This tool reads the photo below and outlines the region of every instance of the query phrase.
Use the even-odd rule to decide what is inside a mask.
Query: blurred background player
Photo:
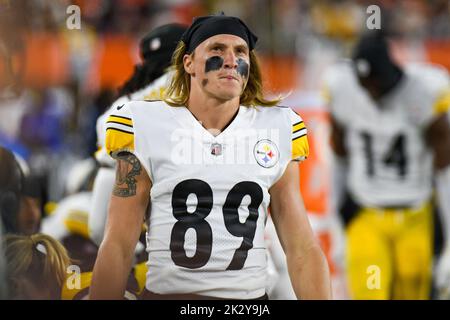
[[[339,63],[331,68],[325,77],[331,115],[332,130],[331,135],[333,150],[335,154],[334,180],[335,208],[342,212],[346,225],[347,237],[346,264],[351,297],[357,299],[429,299],[432,282],[433,250],[433,175],[435,179],[439,208],[441,213],[445,238],[448,243],[450,223],[450,129],[446,112],[450,106],[450,91],[448,73],[441,66],[426,64],[413,64],[400,67],[391,57],[386,40],[380,31],[363,36],[357,44],[351,60]],[[448,279],[450,269],[439,267],[437,276]],[[449,265],[447,243],[441,264]],[[343,194],[346,189],[349,193],[346,202],[342,202]],[[448,287],[450,283],[441,282],[439,288]]]
[[[115,162],[107,153],[105,147],[105,130],[106,120],[112,111],[129,101],[134,100],[142,100],[146,99],[150,100],[159,99],[165,88],[168,80],[168,75],[167,70],[170,65],[172,56],[177,44],[187,27],[180,24],[167,24],[156,28],[147,34],[140,42],[140,55],[142,60],[142,64],[136,66],[133,74],[129,80],[120,88],[119,93],[120,97],[112,105],[108,111],[98,118],[97,123],[98,150],[96,154],[96,158],[100,165],[94,184],[92,207],[91,213],[89,217],[89,234],[94,241],[99,246],[102,240],[106,221],[109,200],[113,189],[115,177]]]
[[[6,275],[9,299],[32,300],[59,300],[61,295],[61,290],[66,278],[66,272],[67,268],[70,264],[70,260],[66,250],[58,241],[49,236],[41,234],[35,234],[30,236],[9,235],[4,238],[3,243],[5,249],[6,265]]]

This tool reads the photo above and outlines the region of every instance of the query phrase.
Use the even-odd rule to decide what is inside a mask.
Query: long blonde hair
[[[63,245],[48,235],[40,234],[35,234],[30,236],[8,235],[4,237],[4,245],[6,261],[7,280],[10,284],[14,281],[23,277],[27,278],[30,281],[38,288],[49,288],[53,293],[58,295],[66,278],[66,271],[71,262],[67,252]],[[14,295],[15,293],[10,290],[10,294]],[[10,288],[14,287],[9,285]]]
[[[188,101],[190,93],[190,75],[185,71],[184,67],[183,58],[186,53],[186,44],[181,40],[173,54],[171,70],[173,71],[173,75],[169,84],[163,95],[162,99],[168,104],[172,106],[185,106]],[[263,90],[261,73],[257,57],[253,50],[249,52],[250,62],[250,69],[248,82],[240,98],[240,104],[246,106],[274,106],[278,104],[281,99],[268,100],[264,97]]]

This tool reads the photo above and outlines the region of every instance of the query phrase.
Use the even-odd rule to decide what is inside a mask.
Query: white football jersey
[[[425,142],[424,131],[437,115],[447,111],[450,105],[449,78],[444,68],[426,64],[417,64],[406,66],[404,70],[405,76],[394,90],[376,103],[360,85],[354,72],[350,61],[345,61],[331,68],[325,77],[325,82],[331,114],[345,130],[345,141],[349,162],[348,188],[351,194],[358,203],[365,206],[379,207],[400,206],[417,206],[430,198],[432,190],[433,156]]]
[[[151,100],[156,100],[161,98],[162,94],[166,87],[171,74],[170,72],[164,74],[160,77],[142,89],[135,92],[128,96],[122,96],[115,101],[108,110],[103,113],[97,120],[96,124],[97,142],[98,151],[95,154],[97,161],[101,164],[108,167],[115,167],[115,160],[108,155],[105,148],[105,129],[106,121],[110,114],[118,107],[125,104],[127,102],[135,100],[142,100],[146,99]]]
[[[266,248],[264,240],[264,229],[270,201],[269,189],[282,175],[291,160],[304,160],[309,153],[305,125],[300,117],[289,108],[277,107],[262,107],[254,108],[241,106],[235,118],[223,132],[215,136],[205,129],[185,107],[171,107],[160,101],[154,102],[134,101],[111,113],[107,121],[106,148],[113,156],[122,151],[128,151],[136,155],[152,181],[149,227],[147,235],[148,268],[146,288],[157,294],[188,293],[224,298],[253,299],[264,295],[267,277],[266,264]]]

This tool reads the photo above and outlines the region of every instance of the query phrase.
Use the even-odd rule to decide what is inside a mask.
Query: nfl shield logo
[[[217,156],[221,155],[222,153],[222,145],[218,143],[213,143],[211,146],[211,154]]]

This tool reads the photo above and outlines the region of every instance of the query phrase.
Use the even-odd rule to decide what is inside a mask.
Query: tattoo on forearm
[[[116,179],[113,194],[119,197],[128,197],[136,195],[137,181],[135,177],[141,173],[142,168],[140,162],[133,154],[127,153],[118,157],[116,175]]]

